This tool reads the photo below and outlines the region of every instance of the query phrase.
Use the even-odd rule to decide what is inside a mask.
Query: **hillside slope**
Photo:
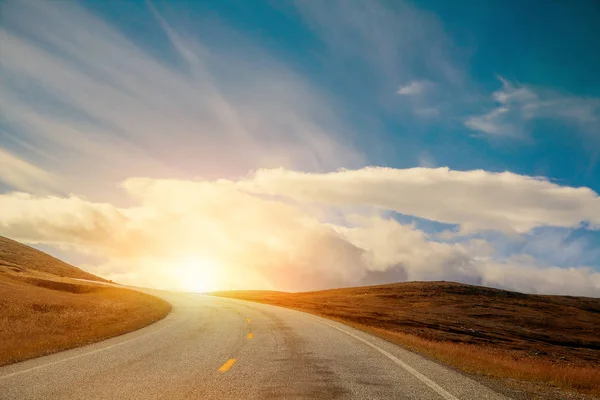
[[[41,251],[8,238],[0,236],[0,267],[4,266],[15,272],[20,272],[35,271],[50,274],[61,277],[67,277],[91,280],[103,282],[107,282],[107,280],[86,272],[76,267],[66,263]]]
[[[7,364],[87,344],[138,329],[165,317],[171,309],[171,305],[163,300],[140,292],[102,284],[105,280],[59,260],[33,248],[0,236],[0,365]],[[84,282],[76,279],[90,280]]]

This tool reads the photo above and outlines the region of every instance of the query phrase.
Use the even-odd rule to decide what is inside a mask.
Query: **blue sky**
[[[387,210],[384,215],[427,235],[429,242],[453,245],[484,242],[494,249],[493,254],[471,256],[470,263],[485,258],[501,264],[526,264],[532,268],[589,268],[600,272],[599,200],[600,184],[600,56],[600,3],[591,0],[574,3],[563,1],[456,1],[417,1],[278,2],[266,1],[154,1],[54,3],[4,2],[0,39],[7,54],[1,64],[3,120],[0,124],[0,153],[7,167],[0,177],[0,191],[8,196],[17,191],[36,196],[76,197],[95,204],[106,204],[129,216],[123,208],[141,206],[151,202],[122,183],[131,178],[194,180],[230,180],[242,184],[258,170],[280,168],[308,173],[302,184],[320,185],[321,175],[343,168],[356,172],[367,166],[389,167],[398,171],[396,199],[417,195],[418,188],[405,180],[415,178],[406,169],[423,166],[430,179],[440,179],[439,203],[468,204],[461,196],[479,185],[481,192],[498,193],[495,199],[480,198],[488,212],[477,221],[455,209],[443,211],[423,209],[399,200],[391,205],[384,197],[361,198],[361,203],[350,202],[359,215],[371,206]],[[2,232],[80,261],[74,241],[54,241],[11,220]],[[286,202],[307,201],[305,194],[297,195],[272,183],[262,194],[290,197]],[[441,166],[453,171],[483,171],[486,175],[443,175],[434,171]],[[328,220],[350,218],[345,211],[327,209]],[[308,201],[328,204],[339,193],[334,191],[326,199],[317,194]],[[362,240],[347,232],[353,245],[369,252]],[[505,179],[518,181],[514,187],[492,174],[507,172]],[[506,218],[501,222],[489,207],[497,207]],[[363,179],[358,171],[356,176],[334,175],[342,179]],[[375,262],[367,270],[385,268]],[[555,188],[565,197],[552,198]],[[520,218],[529,213],[533,222]],[[540,179],[549,186],[535,186]]]
[[[598,123],[600,90],[600,54],[594,50],[599,44],[600,29],[596,24],[600,9],[596,1],[586,1],[573,5],[566,2],[463,2],[455,5],[443,1],[363,3],[354,1],[346,4],[287,3],[230,1],[219,2],[156,2],[152,4],[164,18],[193,38],[198,37],[211,48],[226,47],[225,51],[243,50],[247,42],[266,50],[277,59],[323,90],[334,99],[335,111],[354,130],[345,139],[365,150],[367,163],[404,168],[426,161],[463,170],[480,168],[496,171],[509,170],[521,174],[546,176],[571,186],[586,186],[598,191],[600,186]],[[540,117],[524,121],[517,115],[509,117],[507,123],[518,125],[521,137],[514,138],[508,129],[497,137],[466,129],[464,121],[474,115],[483,115],[497,107],[491,94],[502,89],[501,77],[519,88],[529,88],[554,102],[581,101],[580,108],[591,107],[594,120],[587,129],[576,120]],[[89,1],[89,8],[113,23],[129,37],[175,68],[184,67],[145,2],[122,4]],[[414,80],[431,82],[430,92],[409,98],[397,95],[396,90]],[[423,116],[413,114],[417,108],[439,114]],[[358,14],[362,21],[352,21]]]

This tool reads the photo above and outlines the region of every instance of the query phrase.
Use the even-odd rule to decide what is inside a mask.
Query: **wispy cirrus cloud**
[[[511,82],[501,77],[502,88],[491,95],[497,106],[483,115],[476,115],[468,117],[465,121],[465,125],[470,129],[491,137],[502,137],[525,138],[529,136],[532,129],[528,126],[538,120],[554,120],[568,125],[576,132],[585,138],[600,140],[600,99],[565,95],[555,91]]]
[[[198,36],[175,30],[154,10],[160,21],[153,21],[169,40],[178,63],[169,62],[122,32],[80,5],[56,2],[10,1],[3,5],[3,23],[0,29],[0,69],[5,78],[0,93],[0,106],[7,129],[6,139],[15,143],[14,150],[23,161],[65,177],[65,188],[75,184],[85,193],[106,192],[107,186],[132,175],[171,176],[188,177],[191,171],[209,177],[245,174],[250,168],[274,166],[294,166],[315,170],[360,164],[362,157],[347,140],[339,140],[340,133],[348,134],[352,131],[341,122],[328,98],[309,82],[233,31],[228,36],[236,43],[246,42],[229,52],[227,47],[199,41]],[[53,157],[38,158],[40,151]],[[103,159],[110,153],[110,164]],[[75,165],[79,173],[72,173]]]
[[[464,87],[469,79],[463,68],[465,62],[462,50],[456,46],[436,16],[405,1],[395,1],[392,6],[380,1],[355,2],[333,1],[322,2],[298,1],[296,5],[301,14],[325,45],[328,53],[327,61],[343,75],[357,73],[360,79],[353,79],[351,75],[346,76],[349,85],[357,86],[357,90],[367,91],[372,100],[393,112],[398,106],[397,94],[408,96],[423,93],[434,84],[446,87]],[[428,109],[438,108],[430,102],[440,103],[443,90],[426,103],[410,104],[411,108]],[[349,63],[353,68],[346,68]]]
[[[58,186],[59,181],[58,177],[31,164],[19,158],[7,150],[0,147],[0,181],[8,186],[19,190],[32,192],[37,194],[51,192]]]
[[[340,76],[348,75],[345,83],[370,99],[369,103],[380,105],[387,113],[386,117],[397,115],[405,124],[408,112],[418,119],[417,123],[432,121],[440,125],[440,129],[456,129],[458,124],[466,127],[474,136],[492,139],[508,138],[526,143],[533,143],[534,132],[538,124],[544,121],[551,121],[567,126],[569,131],[582,137],[586,144],[592,143],[592,153],[600,152],[600,99],[582,97],[559,92],[548,87],[527,85],[500,78],[502,88],[492,93],[487,92],[469,72],[470,68],[469,56],[476,49],[459,47],[437,17],[425,9],[403,1],[388,4],[378,1],[350,3],[346,2],[311,2],[297,1],[297,6],[307,22],[325,44],[328,51],[327,63],[331,63]],[[435,84],[435,90],[427,90],[426,82]],[[365,103],[361,111],[368,110],[369,105]]]
[[[502,137],[511,137],[522,138],[522,130],[507,118],[504,116],[510,112],[508,107],[501,106],[483,115],[473,116],[469,117],[465,122],[465,126],[472,130],[481,132],[486,135]]]
[[[412,114],[422,119],[434,119],[440,116],[440,102],[439,97],[440,93],[435,91],[436,85],[432,82],[428,80],[412,80],[399,88],[396,92],[396,94],[405,98],[409,102],[407,103],[412,109]]]

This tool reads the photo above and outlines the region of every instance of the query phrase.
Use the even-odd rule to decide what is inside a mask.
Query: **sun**
[[[220,282],[221,272],[221,267],[220,263],[213,259],[205,257],[195,256],[191,256],[183,259],[175,266],[174,271],[177,282],[181,290],[191,292],[205,292],[217,290]]]

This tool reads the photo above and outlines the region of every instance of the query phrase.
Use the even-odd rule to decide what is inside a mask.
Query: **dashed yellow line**
[[[218,372],[222,372],[220,373],[226,372],[235,364],[237,360],[235,359],[228,359],[218,370]]]
[[[253,333],[248,333],[247,338],[249,339],[253,339],[254,336]]]

